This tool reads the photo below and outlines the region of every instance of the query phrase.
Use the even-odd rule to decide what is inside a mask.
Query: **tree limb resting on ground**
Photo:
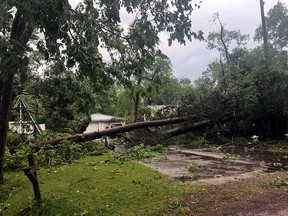
[[[97,139],[102,137],[103,136],[107,136],[125,132],[137,129],[144,128],[159,126],[167,125],[172,124],[184,122],[186,118],[176,118],[160,120],[148,121],[138,122],[118,127],[104,130],[96,132],[86,133],[73,135],[65,138],[60,138],[48,141],[42,142],[39,144],[46,145],[56,145],[60,143],[61,141],[66,140],[78,142],[82,142]]]
[[[164,133],[170,137],[177,136],[195,130],[200,129],[204,127],[227,122],[241,119],[245,115],[234,116],[236,115],[230,115],[225,117],[217,119],[206,119],[199,121],[195,122],[196,119],[199,119],[199,116],[173,118],[169,119],[157,120],[149,121],[145,121],[133,123],[118,127],[104,130],[96,132],[87,133],[72,135],[64,138],[60,138],[42,142],[41,141],[40,145],[48,145],[55,146],[62,142],[62,141],[67,140],[73,142],[83,142],[92,140],[100,138],[106,136],[113,135],[130,131],[137,129],[145,128],[154,127],[172,124],[180,123],[191,120],[194,121],[188,126],[167,131]],[[22,146],[9,147],[11,152],[15,152],[15,150],[24,147]]]
[[[190,132],[193,130],[201,129],[201,128],[212,125],[225,123],[230,121],[243,119],[242,118],[246,115],[242,114],[238,116],[232,115],[217,119],[207,119],[200,121],[192,123],[191,125],[183,128],[177,128],[166,132],[166,135],[172,137],[184,134],[185,133]]]

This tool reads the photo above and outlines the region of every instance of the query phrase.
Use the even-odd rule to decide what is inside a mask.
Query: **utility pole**
[[[266,73],[269,73],[270,69],[268,61],[269,57],[268,50],[268,45],[267,34],[266,23],[266,19],[264,13],[264,4],[265,4],[263,0],[260,0],[261,19],[262,21],[263,36],[264,48],[264,61],[265,69]]]
[[[263,0],[260,0],[260,4],[261,16],[262,24],[263,34],[264,46],[266,47],[268,45],[267,36],[266,22],[264,12],[264,4],[265,4]]]

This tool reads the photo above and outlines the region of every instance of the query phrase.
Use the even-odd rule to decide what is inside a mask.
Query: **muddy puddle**
[[[166,155],[159,158],[154,158],[147,161],[140,161],[140,163],[167,175],[173,179],[188,182],[218,184],[230,180],[248,177],[258,175],[268,170],[267,166],[259,164],[259,161],[254,161],[238,157],[232,157],[232,155],[212,152],[210,149],[204,149],[200,150],[196,149],[190,149],[184,146],[170,146]]]

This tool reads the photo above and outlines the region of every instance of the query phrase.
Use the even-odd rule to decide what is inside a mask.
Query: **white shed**
[[[91,115],[91,121],[84,132],[85,133],[93,132],[98,131],[104,130],[110,123],[119,122],[121,122],[124,126],[126,118],[124,118],[113,116],[103,114],[99,113],[97,113]]]

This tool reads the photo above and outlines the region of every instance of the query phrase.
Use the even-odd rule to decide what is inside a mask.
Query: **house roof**
[[[97,122],[101,121],[105,122],[109,122],[115,120],[120,120],[124,121],[127,119],[120,117],[112,116],[99,113],[94,113],[96,114],[92,114],[91,117],[91,121]]]

